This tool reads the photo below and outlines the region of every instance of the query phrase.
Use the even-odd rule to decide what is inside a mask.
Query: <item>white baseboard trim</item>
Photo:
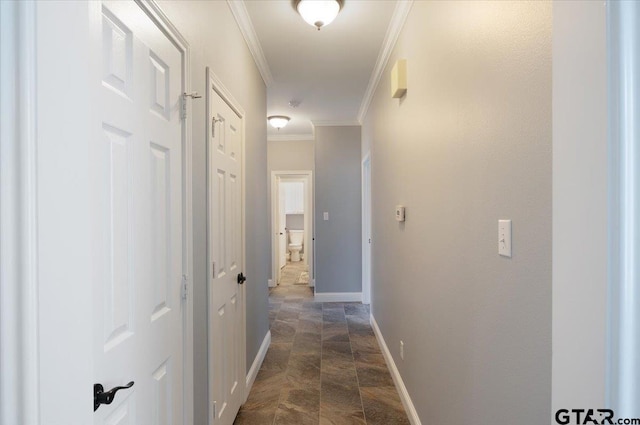
[[[276,285],[274,284],[274,280],[272,279],[268,279],[268,287],[275,287]]]
[[[393,380],[398,391],[406,412],[410,421],[411,425],[421,425],[421,422],[417,414],[416,410],[405,385],[394,361],[373,315],[371,315],[370,318],[371,325],[377,338],[388,367],[391,373]]]
[[[271,335],[270,331],[268,331],[255,358],[249,371],[246,378],[245,402],[254,383],[257,376],[259,370],[263,362],[271,342]]]
[[[361,302],[362,298],[362,292],[354,293],[321,293],[315,292],[314,302]]]

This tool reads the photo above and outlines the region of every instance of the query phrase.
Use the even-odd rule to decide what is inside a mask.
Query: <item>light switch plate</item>
[[[499,246],[499,255],[511,258],[512,256],[512,243],[511,230],[512,226],[511,224],[511,220],[499,220],[498,242]]]
[[[405,221],[405,207],[401,205],[397,205],[395,209],[395,217],[396,221],[403,222]]]
[[[329,214],[328,212],[324,212],[323,215],[323,217],[324,221],[328,221],[329,219]]]

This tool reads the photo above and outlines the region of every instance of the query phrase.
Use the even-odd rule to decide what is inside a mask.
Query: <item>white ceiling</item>
[[[305,22],[296,11],[291,0],[244,0],[244,6],[231,4],[233,9],[267,85],[267,115],[286,115],[291,117],[289,124],[279,131],[269,127],[269,138],[294,138],[301,134],[309,138],[312,134],[312,122],[317,125],[327,124],[334,125],[358,124],[358,114],[396,7],[397,0],[345,0],[343,8],[334,22],[319,31]],[[291,99],[301,102],[297,109],[289,106]],[[249,13],[244,20],[237,13],[244,10]]]

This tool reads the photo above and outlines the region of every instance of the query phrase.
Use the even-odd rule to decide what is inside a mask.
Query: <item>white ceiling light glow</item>
[[[281,128],[285,127],[289,121],[291,119],[290,118],[286,116],[274,115],[275,116],[270,116],[269,115],[268,120],[271,126],[279,130]]]
[[[298,12],[307,23],[315,27],[319,30],[323,27],[331,23],[337,16],[342,6],[342,0],[298,0],[296,7]]]

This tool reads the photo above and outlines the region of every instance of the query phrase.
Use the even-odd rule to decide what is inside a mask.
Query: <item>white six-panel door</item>
[[[117,394],[112,405],[102,405],[94,414],[94,423],[102,425],[181,424],[184,416],[183,307],[181,293],[183,247],[182,184],[183,163],[180,106],[183,79],[181,52],[135,2],[103,2],[101,10],[100,56],[102,64],[96,84],[100,86],[96,107],[100,111],[102,134],[98,140],[87,141],[98,146],[92,173],[94,191],[95,233],[93,237],[95,250],[94,315],[94,380],[108,389],[134,380],[134,386]]]
[[[238,274],[243,271],[242,238],[242,120],[211,86],[208,91],[208,201],[209,217],[208,224],[209,270],[208,274],[209,312],[209,373],[210,423],[217,425],[231,425],[243,401],[245,381],[242,359],[245,355],[243,348],[243,300],[241,287],[238,283]]]

